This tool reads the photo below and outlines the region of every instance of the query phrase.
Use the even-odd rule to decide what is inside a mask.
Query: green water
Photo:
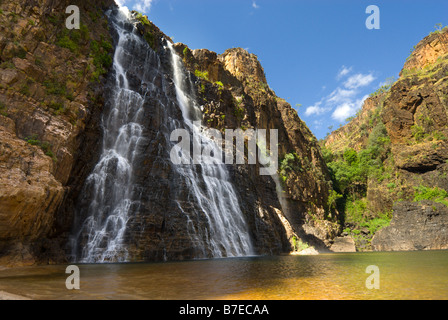
[[[0,290],[34,299],[107,299],[196,300],[200,299],[227,300],[261,300],[347,299],[448,299],[448,251],[413,252],[332,254],[323,254],[316,256],[294,256],[260,257],[145,264],[78,265],[80,269],[80,290],[67,290],[65,282],[68,275],[65,271],[66,266],[49,266],[6,269],[0,271]],[[367,289],[366,280],[371,275],[366,273],[366,268],[371,265],[377,266],[379,271],[379,289]]]

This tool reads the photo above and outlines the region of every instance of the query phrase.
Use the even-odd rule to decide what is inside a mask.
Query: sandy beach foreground
[[[32,300],[28,298],[26,298],[26,297],[13,294],[4,291],[0,291],[0,300]]]

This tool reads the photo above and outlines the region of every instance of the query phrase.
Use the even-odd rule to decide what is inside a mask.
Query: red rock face
[[[0,255],[6,263],[33,263],[44,259],[47,263],[49,258],[42,258],[43,245],[48,252],[51,246],[42,244],[59,232],[55,226],[62,219],[56,214],[67,194],[69,181],[73,179],[73,170],[81,171],[77,162],[85,164],[93,153],[79,149],[82,142],[90,139],[84,135],[89,131],[91,118],[102,108],[101,96],[98,91],[102,83],[92,81],[92,75],[96,68],[89,59],[90,41],[99,41],[102,35],[106,40],[110,37],[99,7],[84,1],[33,1],[3,1],[0,6],[3,12],[0,16],[0,50],[1,54],[0,69],[0,172]],[[80,7],[86,29],[82,39],[74,49],[62,48],[59,42],[64,28],[65,7],[69,4],[75,4]],[[98,15],[97,26],[92,20],[85,8]],[[71,227],[65,223],[64,230]],[[84,154],[84,163],[80,154]]]
[[[41,263],[64,262],[68,257],[67,243],[75,223],[76,212],[82,204],[84,182],[98,159],[101,146],[101,132],[100,123],[107,91],[104,86],[105,81],[91,57],[91,41],[111,40],[106,20],[99,9],[88,1],[73,1],[69,3],[79,5],[87,29],[84,40],[71,49],[61,45],[64,14],[62,10],[69,2],[35,1],[3,1],[0,6],[4,14],[0,16],[0,57],[0,186],[0,255],[3,263]],[[327,199],[330,188],[328,173],[315,138],[288,103],[277,97],[267,84],[264,71],[256,56],[241,49],[230,49],[221,55],[205,50],[191,50],[181,44],[176,44],[176,49],[191,73],[197,96],[204,109],[204,120],[212,127],[220,129],[254,128],[279,130],[279,150],[282,158],[289,153],[297,153],[303,161],[303,171],[288,173],[288,180],[284,187],[289,210],[282,210],[274,179],[259,175],[259,166],[233,166],[229,168],[232,181],[236,185],[243,213],[246,218],[257,253],[266,254],[289,252],[292,234],[297,234],[305,241],[315,241],[314,245],[325,247],[337,232],[337,212],[332,212],[331,222],[325,220]],[[126,240],[133,260],[188,259],[196,256],[186,225],[188,221],[173,201],[173,192],[183,194],[180,200],[188,207],[189,201],[187,188],[175,175],[170,163],[161,158],[160,149],[168,148],[158,132],[166,123],[166,106],[149,98],[145,114],[146,152],[139,157],[135,176],[136,190],[142,193],[140,210],[130,220]],[[154,25],[140,25],[138,29],[143,37],[160,56],[161,66],[169,79],[170,72],[169,62],[160,40],[167,37]],[[196,70],[208,73],[208,80],[198,79],[194,76]],[[154,86],[160,88],[166,79],[154,77]],[[167,96],[173,95],[175,89],[168,85]],[[140,75],[136,72],[131,81],[133,86]],[[105,6],[112,5],[113,1],[105,1]],[[14,34],[21,36],[13,41]],[[192,203],[190,210],[197,210]]]
[[[408,202],[398,202],[394,207],[394,218],[389,226],[379,231],[374,237],[372,244],[374,250],[379,251],[404,251],[427,250],[444,250],[448,249],[448,232],[446,231],[448,227],[448,208],[444,205],[429,201],[423,201],[418,203]]]
[[[376,250],[397,249],[393,241],[403,241],[390,235],[394,232],[408,232],[403,221],[403,210],[409,210],[406,206],[393,205],[399,200],[413,200],[415,187],[424,186],[431,188],[438,187],[448,191],[447,167],[448,153],[448,77],[448,29],[431,34],[421,41],[406,62],[398,80],[393,84],[389,90],[367,99],[359,115],[348,124],[329,135],[325,142],[325,146],[336,153],[344,152],[345,148],[353,148],[358,151],[366,149],[374,127],[382,123],[386,128],[390,152],[381,159],[385,172],[382,176],[375,176],[367,178],[365,199],[367,204],[366,213],[372,215],[393,209],[398,220],[393,219],[397,224],[395,231],[389,228],[387,239],[386,232],[382,233],[381,243],[376,246]],[[402,250],[415,250],[420,240],[424,242],[423,236],[416,233],[416,237],[421,237],[412,245],[406,244]],[[442,221],[439,229],[433,228],[427,229],[427,237],[431,237],[444,229]],[[422,244],[422,248],[442,248],[444,243],[434,244]],[[425,229],[420,224],[412,231],[421,230]],[[422,223],[418,219],[411,223]]]

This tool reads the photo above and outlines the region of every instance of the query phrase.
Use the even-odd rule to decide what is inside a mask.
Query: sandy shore
[[[4,291],[0,291],[0,300],[32,300],[26,297],[13,294]]]

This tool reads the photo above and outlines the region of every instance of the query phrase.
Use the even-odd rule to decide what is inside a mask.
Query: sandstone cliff
[[[327,168],[323,160],[317,140],[289,103],[277,96],[267,83],[264,71],[256,56],[240,48],[230,49],[219,55],[206,49],[190,50],[186,45],[178,43],[176,47],[178,54],[183,57],[184,62],[191,72],[198,76],[198,96],[204,107],[204,122],[210,126],[223,130],[227,128],[256,129],[277,129],[279,137],[279,173],[280,201],[270,202],[277,197],[273,181],[268,182],[270,179],[260,177],[253,171],[249,173],[249,180],[254,186],[249,194],[245,188],[242,193],[262,204],[282,210],[297,235],[304,241],[323,249],[328,247],[339,232],[339,216],[337,210],[329,204],[329,195],[333,189]],[[243,179],[237,185],[247,186],[247,179]],[[250,210],[254,211],[256,206],[252,205]],[[238,168],[240,172],[248,168]],[[283,209],[279,204],[283,202]]]
[[[23,264],[65,262],[70,258],[69,237],[77,226],[75,219],[82,207],[88,205],[89,195],[81,193],[85,181],[99,157],[101,138],[100,120],[109,94],[107,83],[113,80],[109,69],[115,42],[103,10],[114,5],[112,0],[93,5],[87,1],[24,1],[2,1],[0,5],[0,80],[0,257],[2,264]],[[331,181],[316,139],[287,102],[277,97],[267,84],[266,76],[256,56],[241,49],[230,49],[220,55],[206,50],[191,50],[183,44],[176,44],[176,49],[189,70],[196,94],[204,109],[204,122],[219,130],[242,128],[279,129],[280,183],[271,178],[259,175],[257,166],[234,166],[230,167],[233,183],[237,186],[241,203],[258,254],[271,254],[290,251],[294,235],[320,248],[327,248],[339,230],[338,212],[330,202]],[[136,188],[141,194],[141,206],[129,223],[129,230],[126,235],[133,261],[194,258],[184,215],[170,198],[175,190],[186,188],[173,175],[172,165],[162,158],[160,152],[166,142],[160,135],[167,112],[157,99],[164,99],[162,89],[175,92],[168,76],[171,72],[164,41],[171,40],[143,16],[135,14],[136,25],[142,37],[159,57],[164,74],[154,78],[155,98],[148,98],[145,116],[147,122],[145,154],[137,160],[140,164],[135,178]],[[69,31],[64,28],[65,8],[70,3],[81,8],[81,29]],[[142,76],[139,68],[128,70],[134,86]]]
[[[416,215],[419,210],[410,210],[406,206],[394,205],[398,201],[415,201],[419,199],[438,200],[443,201],[444,191],[448,190],[448,152],[448,85],[448,29],[444,30],[433,32],[416,45],[415,50],[407,60],[398,80],[389,87],[382,88],[365,101],[363,108],[351,122],[330,134],[324,142],[330,165],[340,178],[343,170],[355,169],[357,163],[369,163],[371,167],[361,175],[355,175],[356,190],[352,187],[350,194],[346,193],[345,214],[346,226],[356,238],[364,233],[369,240],[380,225],[373,226],[370,222],[382,219],[384,223],[393,216],[392,223],[396,229],[404,226],[403,211],[407,211],[409,215]],[[389,248],[396,248],[393,243],[385,244],[385,231],[374,237],[379,245],[372,244],[374,249],[381,250]],[[438,237],[441,242],[421,245],[421,247],[435,249],[444,247],[445,237]],[[359,237],[358,248],[371,248],[369,243]],[[416,237],[432,237],[429,235],[419,235],[418,226],[411,233]],[[424,220],[408,217],[406,221],[419,224]],[[425,229],[424,233],[432,233],[437,227]],[[446,232],[441,223],[439,231]],[[349,158],[356,160],[351,166]],[[446,211],[440,210],[440,216],[444,215]],[[438,206],[433,210],[437,211],[442,208]],[[394,237],[388,236],[391,242]],[[400,233],[407,232],[403,228]]]
[[[94,152],[86,152],[81,146],[89,143],[90,135],[97,135],[96,124],[92,124],[101,112],[102,107],[101,80],[108,67],[108,56],[111,49],[107,24],[100,5],[93,5],[87,1],[1,1],[0,6],[0,189],[0,256],[11,258],[5,261],[32,263],[44,256],[43,252],[50,249],[45,239],[62,231],[54,229],[60,221],[63,225],[66,218],[57,216],[58,209],[67,193],[73,189],[71,185],[83,179]],[[81,30],[69,32],[65,29],[65,8],[70,4],[79,5],[81,12]],[[104,5],[110,4],[114,1],[106,1]],[[93,150],[96,145],[89,145]]]

